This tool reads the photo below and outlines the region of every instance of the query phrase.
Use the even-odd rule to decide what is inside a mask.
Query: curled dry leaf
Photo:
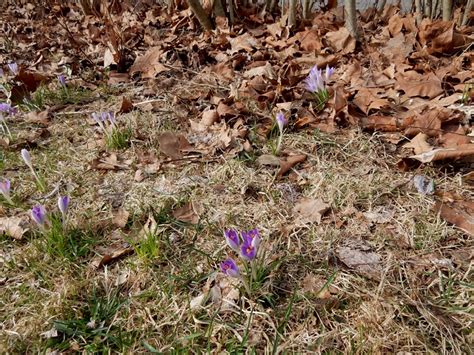
[[[374,252],[371,252],[369,247],[363,244],[359,245],[353,242],[354,245],[339,247],[336,251],[338,259],[348,267],[355,270],[358,273],[367,277],[379,280],[382,272],[381,258],[380,255]]]
[[[416,155],[431,151],[434,148],[426,141],[428,137],[426,134],[422,133],[418,133],[412,140],[404,145],[405,148],[412,148],[414,152]]]
[[[303,196],[296,204],[293,209],[293,212],[295,216],[295,224],[299,224],[314,223],[320,224],[322,217],[328,210],[330,206],[324,202],[320,199],[315,199],[304,197]]]
[[[27,217],[0,217],[0,234],[5,234],[17,240],[20,240],[28,229],[24,228],[28,223]]]
[[[170,157],[174,159],[178,159],[182,157],[182,154],[185,149],[190,147],[189,143],[184,135],[171,132],[164,132],[158,136],[158,140],[161,152]]]
[[[91,261],[91,265],[96,268],[99,268],[112,262],[116,261],[125,256],[132,254],[134,251],[133,247],[129,243],[122,241],[117,241],[105,248],[101,248],[98,252],[100,254]]]
[[[455,148],[444,148],[434,149],[434,150],[416,155],[410,156],[410,159],[414,159],[424,163],[449,159],[457,159],[470,157],[474,157],[474,144],[465,144],[467,145],[462,145]]]
[[[130,75],[134,75],[136,73],[141,73],[142,78],[154,78],[157,74],[170,70],[160,63],[160,57],[163,52],[160,47],[153,47],[148,50],[143,56],[137,57],[134,63],[130,69]]]
[[[345,54],[354,52],[356,45],[356,40],[351,36],[349,32],[345,27],[341,27],[338,31],[329,32],[326,34],[326,38],[333,49],[338,52],[340,51]]]
[[[91,167],[92,169],[103,170],[112,170],[129,169],[129,161],[119,162],[117,155],[117,154],[113,153],[109,153],[111,154],[103,158],[99,158],[95,159],[91,162]]]
[[[277,174],[277,179],[281,178],[284,174],[285,174],[292,168],[296,165],[306,160],[307,156],[304,154],[297,154],[299,155],[294,155],[283,158],[280,159],[280,169]]]
[[[178,208],[173,211],[173,216],[180,221],[193,224],[197,224],[198,223],[200,218],[199,215],[201,213],[201,209],[202,209],[199,203],[195,202],[188,202],[183,206]]]
[[[121,106],[118,112],[121,113],[127,113],[132,111],[134,107],[132,102],[131,99],[125,96],[123,96]]]
[[[440,216],[448,222],[454,225],[469,235],[474,236],[474,201],[466,201],[458,199],[453,201],[450,201],[444,198],[444,201],[439,201],[435,203],[434,209],[437,214],[438,212]]]
[[[113,216],[112,222],[116,227],[121,228],[125,227],[128,221],[129,213],[129,212],[122,208],[119,208],[114,214],[114,218]]]

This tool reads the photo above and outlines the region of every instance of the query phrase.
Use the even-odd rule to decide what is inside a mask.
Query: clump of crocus
[[[111,112],[92,113],[92,117],[99,126],[105,136],[107,145],[110,148],[115,148],[119,149],[127,146],[131,135],[131,129],[121,129],[118,127],[114,113],[110,111]]]
[[[58,83],[59,83],[61,87],[66,88],[67,88],[66,78],[65,75],[62,74],[58,76]]]
[[[43,180],[34,169],[30,154],[28,150],[22,148],[21,153],[22,159],[29,168],[35,179],[37,183],[37,186],[40,191],[45,191],[46,186]]]
[[[312,67],[308,76],[305,80],[305,85],[307,90],[312,93],[315,98],[316,103],[316,107],[319,111],[323,109],[325,105],[329,98],[329,94],[326,86],[330,78],[334,72],[334,68],[328,66],[327,65],[323,75],[322,69],[318,69],[317,65]]]
[[[288,122],[288,120],[287,120],[282,112],[278,112],[276,116],[276,121],[279,131],[279,135],[277,145],[275,152],[277,155],[280,151],[283,137],[284,129],[285,126]]]
[[[12,205],[14,204],[10,194],[11,186],[10,180],[6,179],[2,181],[0,181],[0,193],[7,202]]]
[[[7,65],[9,69],[12,73],[12,74],[16,76],[17,75],[19,71],[17,63],[13,62],[8,64]]]
[[[37,225],[43,229],[44,229],[47,219],[46,214],[46,210],[45,206],[41,205],[35,205],[31,210],[31,216],[33,220]]]
[[[227,243],[245,262],[244,267],[246,271],[243,275],[239,269],[236,262],[232,258],[228,258],[220,264],[221,271],[225,274],[229,276],[241,279],[249,295],[251,295],[251,286],[257,277],[257,268],[256,261],[261,238],[257,229],[253,229],[245,232],[238,232],[232,229],[224,231],[224,237]]]

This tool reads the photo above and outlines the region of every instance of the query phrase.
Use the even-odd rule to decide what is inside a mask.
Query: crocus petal
[[[58,199],[58,207],[62,214],[65,215],[66,215],[68,209],[69,201],[69,196],[60,196]]]
[[[257,253],[257,249],[256,247],[251,244],[253,243],[244,242],[244,243],[241,248],[241,255],[245,260],[250,261],[254,259],[255,259]]]
[[[232,258],[228,258],[220,264],[221,271],[225,274],[232,277],[239,277],[240,273],[238,266]]]
[[[15,75],[19,74],[18,73],[18,67],[17,63],[10,63],[7,65],[10,71]]]
[[[58,81],[61,86],[66,87],[66,79],[64,75],[62,74],[58,76]]]
[[[34,221],[39,225],[43,225],[45,223],[46,217],[46,210],[44,206],[42,205],[37,205],[33,207],[31,211],[31,216]]]
[[[224,234],[227,244],[233,249],[238,251],[240,246],[240,240],[237,231],[231,229],[224,231]]]
[[[28,150],[22,148],[21,153],[22,158],[27,166],[31,168],[32,167],[32,163],[30,154]]]
[[[276,116],[276,120],[280,131],[283,131],[284,126],[286,125],[288,121],[287,120],[282,112],[279,112]]]
[[[10,181],[11,180],[5,179],[4,181],[0,182],[0,193],[7,197],[9,197],[10,191],[10,186],[11,188]]]

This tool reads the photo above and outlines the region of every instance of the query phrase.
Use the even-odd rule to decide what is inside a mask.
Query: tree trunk
[[[382,0],[380,4],[377,9],[379,9],[376,11],[380,14],[382,13],[386,5],[386,0]]]
[[[312,0],[302,0],[302,15],[304,19],[306,19],[308,18],[312,3]]]
[[[223,4],[221,0],[214,0],[213,8],[213,12],[216,17],[226,17],[225,10],[224,12]]]
[[[421,0],[415,0],[416,17],[416,21],[418,25],[420,25],[422,21],[423,16]]]
[[[188,1],[188,5],[193,13],[198,19],[198,20],[202,27],[206,30],[212,30],[213,26],[211,22],[209,17],[204,10],[199,0],[186,0]]]
[[[462,19],[461,24],[463,26],[468,24],[468,22],[470,19],[471,12],[473,11],[474,7],[474,0],[468,0]]]
[[[430,0],[425,0],[424,9],[424,13],[425,17],[431,18],[432,5],[432,1]]]
[[[234,5],[234,1],[232,0],[228,0],[229,19],[229,24],[232,25],[234,24],[235,18]]]
[[[344,9],[345,21],[345,25],[351,36],[357,40],[359,39],[358,32],[357,33],[356,11],[356,7],[355,0],[344,0]]]
[[[430,17],[432,19],[434,19],[436,15],[437,7],[438,9],[439,0],[434,0],[434,2],[432,4],[432,9]]]
[[[291,27],[295,27],[296,25],[296,10],[297,0],[289,0],[288,15],[288,26]]]
[[[452,0],[443,0],[442,17],[443,21],[448,21],[451,19],[452,5]]]

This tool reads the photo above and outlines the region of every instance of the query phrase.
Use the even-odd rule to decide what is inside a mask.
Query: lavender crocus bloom
[[[64,219],[67,212],[70,199],[69,200],[69,196],[60,196],[58,199],[58,207],[62,214]]]
[[[325,82],[329,81],[330,77],[334,74],[335,69],[333,67],[329,67],[327,64],[325,71]]]
[[[316,65],[312,67],[308,76],[305,80],[306,89],[311,92],[315,93],[324,89],[324,80],[322,76],[322,72]]]
[[[250,261],[254,259],[255,259],[257,252],[257,247],[245,240],[241,247],[241,255],[245,260]]]
[[[31,216],[32,218],[38,225],[43,226],[46,220],[46,210],[44,206],[42,205],[37,205],[33,207],[31,211]]]
[[[7,65],[10,71],[15,75],[19,74],[18,73],[18,67],[17,63],[10,63]]]
[[[240,240],[237,231],[231,229],[224,231],[224,234],[227,244],[233,249],[237,251],[239,250],[240,244]]]
[[[64,87],[68,86],[66,84],[66,79],[64,75],[62,74],[58,76],[58,80],[59,84],[63,87]]]
[[[0,192],[4,197],[8,199],[10,196],[10,192],[11,184],[9,180],[7,179],[3,180],[5,181],[0,182]]]
[[[227,275],[233,277],[238,277],[240,276],[240,272],[238,267],[234,260],[231,258],[229,258],[219,264],[222,272]]]
[[[0,112],[5,113],[11,115],[12,115],[16,114],[17,110],[16,108],[7,103],[0,103]]]
[[[31,169],[33,169],[31,158],[29,151],[25,149],[23,149],[22,148],[21,153],[22,158],[27,166]]]
[[[288,122],[288,120],[287,120],[282,112],[280,112],[276,115],[276,119],[280,132],[282,132],[284,127]]]
[[[255,228],[246,232],[242,232],[242,238],[243,236],[244,243],[250,244],[257,249],[260,243],[261,239],[258,229]]]

